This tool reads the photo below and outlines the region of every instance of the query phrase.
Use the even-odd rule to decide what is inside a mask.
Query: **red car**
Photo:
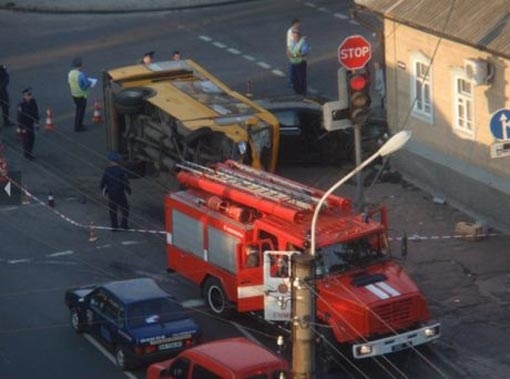
[[[150,365],[147,370],[147,379],[190,379],[194,378],[209,379],[278,379],[290,378],[288,363],[281,357],[262,346],[243,337],[215,341],[193,347],[182,352],[173,359]]]

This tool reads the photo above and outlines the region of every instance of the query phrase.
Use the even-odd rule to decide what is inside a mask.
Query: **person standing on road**
[[[10,106],[8,90],[7,88],[9,83],[10,79],[6,66],[0,64],[0,102],[3,118],[3,124],[5,127],[14,125],[10,120],[9,114]]]
[[[108,196],[109,202],[109,213],[112,231],[118,231],[118,214],[119,208],[121,213],[121,228],[126,230],[128,228],[129,206],[126,194],[131,194],[131,189],[126,171],[119,165],[120,157],[117,153],[112,152],[108,154],[109,165],[104,170],[100,184],[101,191]]]
[[[17,131],[20,135],[23,148],[24,158],[31,160],[35,159],[32,153],[35,140],[34,128],[38,130],[39,128],[39,114],[37,102],[32,96],[32,89],[29,87],[22,91],[23,97],[17,108]]]
[[[81,57],[75,57],[72,61],[72,68],[68,74],[68,82],[71,94],[76,107],[75,111],[74,128],[74,132],[79,132],[86,131],[83,122],[87,104],[88,91],[92,84],[85,74],[82,70],[83,61]]]
[[[291,26],[288,29],[286,33],[286,51],[288,51],[293,43],[294,39],[293,38],[293,30],[299,30],[301,24],[299,19],[297,18],[293,18],[291,22]],[[289,86],[291,87],[293,86],[293,82],[291,65],[289,62],[288,69],[288,74]]]
[[[310,45],[306,37],[301,35],[300,31],[296,29],[292,30],[293,40],[290,46],[287,50],[287,56],[288,56],[291,69],[291,75],[294,92],[300,95],[306,95],[307,89],[307,63],[306,59],[310,50]]]

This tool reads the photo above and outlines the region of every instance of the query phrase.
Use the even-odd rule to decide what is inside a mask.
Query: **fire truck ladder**
[[[319,202],[321,193],[314,193],[311,189],[272,174],[230,161],[234,168],[222,165],[216,168],[208,168],[192,162],[187,161],[177,164],[179,168],[222,183],[228,184],[240,190],[253,192],[256,195],[272,201],[281,202],[298,207],[305,210],[310,210]]]

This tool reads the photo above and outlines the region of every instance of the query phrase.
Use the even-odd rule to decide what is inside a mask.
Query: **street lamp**
[[[405,145],[405,144],[411,137],[411,131],[400,131],[389,139],[380,149],[368,158],[325,192],[319,201],[315,209],[312,220],[311,229],[311,245],[310,247],[311,255],[315,255],[316,251],[315,252],[316,243],[315,239],[316,233],[316,223],[321,207],[329,195],[354,176],[360,172],[368,165],[377,158],[386,156],[398,150]]]

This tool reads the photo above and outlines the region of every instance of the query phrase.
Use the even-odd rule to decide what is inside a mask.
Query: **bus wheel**
[[[208,306],[214,314],[219,315],[226,316],[229,312],[229,306],[227,298],[224,290],[220,282],[215,278],[208,278],[205,283],[204,288],[204,296]]]
[[[142,113],[144,109],[146,99],[152,96],[156,93],[153,89],[146,87],[134,87],[130,88],[126,88],[114,95],[114,104],[117,111],[121,114],[130,115]]]

